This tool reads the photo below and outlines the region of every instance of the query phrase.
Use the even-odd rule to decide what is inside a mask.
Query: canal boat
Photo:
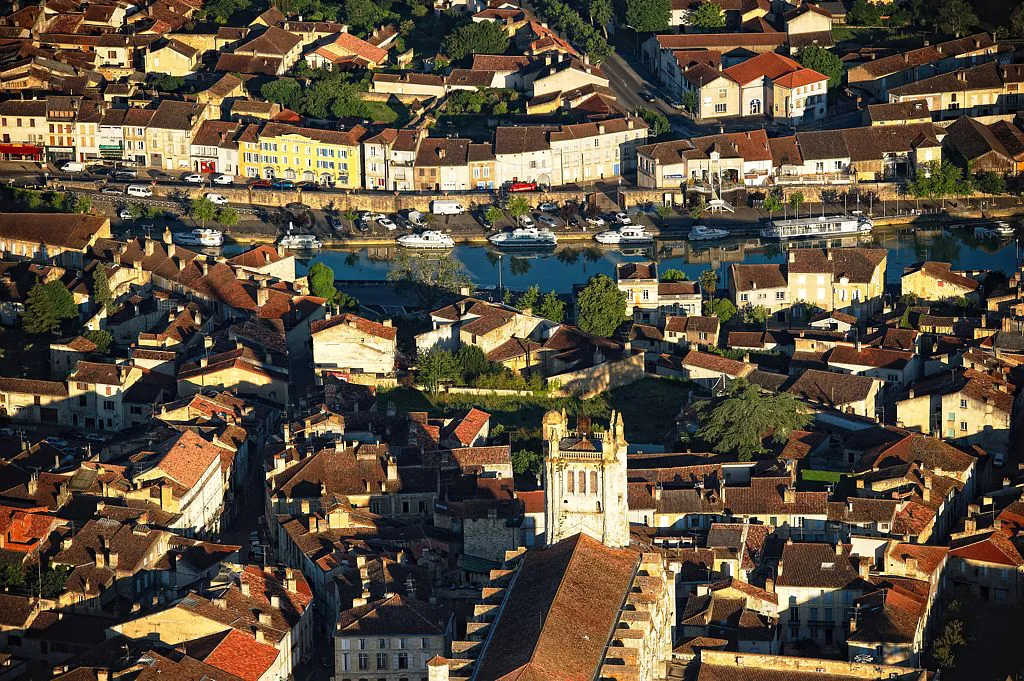
[[[725,238],[729,236],[729,231],[722,229],[709,227],[705,225],[694,225],[687,237],[689,241],[705,241]]]
[[[557,243],[557,236],[550,230],[545,228],[529,227],[520,227],[508,232],[502,232],[491,236],[487,239],[495,246],[502,248],[543,248],[554,247]]]
[[[454,247],[455,243],[452,237],[439,231],[427,230],[416,234],[407,234],[399,237],[395,240],[399,245],[407,248],[424,249],[448,249]]]
[[[222,246],[224,242],[223,232],[214,229],[206,228],[204,229],[195,229],[190,232],[179,232],[172,235],[173,241],[177,244],[183,246],[218,247]]]
[[[639,225],[624,224],[618,229],[601,232],[596,234],[594,238],[598,243],[608,245],[624,245],[642,243],[648,243],[653,241],[653,237],[649,234],[643,226]]]
[[[873,224],[870,218],[864,215],[833,215],[788,219],[772,219],[760,231],[761,238],[776,240],[801,239],[821,237],[831,237],[849,235],[870,234],[873,228]]]

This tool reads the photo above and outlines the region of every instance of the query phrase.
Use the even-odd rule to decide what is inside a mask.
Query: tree
[[[736,453],[740,461],[750,461],[756,454],[764,452],[763,439],[770,433],[776,442],[784,442],[791,431],[803,429],[810,422],[811,417],[795,397],[788,393],[765,393],[757,386],[749,383],[743,379],[737,379],[728,385],[723,395],[697,405],[698,418],[702,424],[696,434],[718,453]]]
[[[964,622],[958,618],[947,621],[940,634],[936,638],[932,647],[932,656],[937,665],[941,668],[948,669],[955,666],[957,649],[966,644],[967,640],[964,631]]]
[[[712,298],[706,306],[708,312],[719,319],[722,324],[726,324],[734,317],[737,312],[735,305],[729,299],[723,298]]]
[[[695,220],[700,218],[708,209],[708,203],[704,196],[699,196],[698,200],[691,208],[689,212],[690,217]]]
[[[691,12],[689,19],[690,25],[703,30],[713,30],[725,28],[726,22],[725,14],[721,6],[708,0],[699,4],[696,9]]]
[[[531,286],[517,299],[515,307],[522,311],[528,309],[535,313],[540,299],[540,290],[538,285]]]
[[[844,72],[844,65],[840,58],[828,50],[817,46],[809,46],[799,51],[798,60],[801,65],[829,77],[828,88],[836,88],[841,84]]]
[[[96,352],[100,354],[108,354],[113,341],[112,335],[106,330],[97,329],[88,331],[83,336],[92,342],[96,345]]]
[[[537,308],[537,315],[556,323],[563,323],[565,316],[565,302],[553,291],[549,291],[543,298]]]
[[[454,356],[454,358],[458,366],[463,382],[468,384],[474,379],[481,375],[491,372],[494,366],[486,357],[483,351],[480,347],[466,344],[461,346]]]
[[[531,207],[527,200],[521,196],[514,196],[507,200],[506,210],[510,216],[517,219],[521,216],[526,215],[530,212]],[[492,22],[483,22],[487,24]]]
[[[454,60],[459,60],[469,55],[478,54],[503,54],[508,48],[510,39],[503,26],[497,22],[491,21],[465,24],[456,29],[447,36],[442,43],[442,49]]]
[[[613,8],[611,0],[587,0],[587,11],[592,24],[606,33],[606,27],[611,21],[613,17]]]
[[[718,286],[719,276],[717,271],[713,269],[708,269],[701,272],[698,279],[702,292],[708,293],[709,298],[713,299]]]
[[[496,206],[491,205],[486,211],[484,215],[486,221],[493,227],[503,218],[503,212]]]
[[[47,283],[37,283],[29,292],[24,320],[24,327],[28,332],[38,334],[55,332],[59,327],[63,320],[77,317],[78,311],[73,296],[60,280],[54,280]]]
[[[1013,37],[1020,38],[1024,38],[1024,4],[1020,4],[1014,9],[1010,17],[1010,33]]]
[[[204,198],[192,199],[190,203],[189,215],[194,221],[199,222],[205,227],[206,222],[215,219],[217,212],[217,206],[208,199]]]
[[[528,472],[539,476],[543,471],[544,460],[542,455],[536,452],[524,449],[511,453],[511,459],[513,470],[517,474],[523,474]]]
[[[674,268],[670,268],[663,271],[660,277],[660,281],[664,282],[685,281],[688,279],[688,275],[684,271]]]
[[[987,171],[980,174],[977,179],[977,188],[983,193],[991,195],[997,195],[1005,193],[1006,189],[1006,183],[1003,176],[993,171]]]
[[[346,293],[338,291],[333,302],[334,306],[341,311],[358,311],[360,305],[358,299]]]
[[[941,32],[954,35],[958,37],[966,34],[975,26],[979,25],[979,20],[968,0],[939,0],[934,11],[934,27]]]
[[[847,14],[847,23],[851,25],[868,26],[877,26],[881,23],[882,17],[882,6],[865,0],[856,0]]]
[[[307,281],[310,292],[313,296],[324,298],[328,305],[333,304],[338,295],[338,292],[335,285],[335,274],[332,268],[322,262],[316,262],[310,268],[307,273]]]
[[[46,569],[41,572],[41,579],[32,591],[36,591],[44,598],[49,598],[54,599],[60,597],[64,592],[67,580],[71,572],[71,568],[67,566],[57,566],[55,567]],[[30,577],[31,581],[36,582],[34,572]]]
[[[142,218],[146,212],[146,206],[137,202],[131,202],[127,207],[132,220],[136,220]]]
[[[113,297],[110,286],[107,266],[101,263],[96,266],[92,276],[93,292],[93,301],[99,306],[109,313],[112,311]]]
[[[648,125],[648,135],[653,138],[658,137],[671,132],[671,126],[667,117],[660,112],[645,108],[640,108],[637,112],[640,116]]]
[[[763,209],[769,212],[769,217],[773,216],[775,212],[782,210],[782,201],[777,192],[770,192],[765,198],[762,205]]]
[[[762,305],[755,305],[747,304],[742,311],[744,322],[748,324],[765,324],[771,316],[770,308]]]
[[[672,0],[624,0],[625,10],[624,17],[625,23],[639,33],[652,32],[661,32],[668,29],[672,10]]]
[[[301,109],[303,94],[302,86],[295,78],[279,78],[263,84],[260,89],[260,94],[264,100],[279,104],[283,107],[297,111]]]
[[[367,32],[395,16],[390,10],[390,0],[345,0],[345,22],[359,32]]]
[[[610,337],[626,317],[626,293],[618,288],[614,281],[604,274],[593,275],[578,297],[579,315],[576,324],[584,331],[599,336]]]
[[[692,114],[696,114],[698,112],[699,104],[699,96],[696,90],[689,89],[682,92],[681,101],[682,104],[685,109]]]
[[[441,383],[457,381],[461,376],[460,368],[454,357],[450,351],[435,348],[424,355],[420,356],[417,367],[417,376],[420,383],[431,393],[436,393],[438,387]]]
[[[789,200],[789,206],[798,216],[800,209],[805,203],[805,196],[800,190],[790,195]]]
[[[397,290],[413,294],[426,308],[432,308],[440,298],[455,293],[460,293],[463,289],[472,286],[469,278],[463,273],[461,263],[451,254],[415,254],[399,251],[394,260],[392,270],[387,273],[388,281],[395,282]]]
[[[239,221],[239,214],[233,207],[227,206],[223,206],[217,210],[215,218],[218,223],[225,227],[234,227]]]
[[[25,586],[26,581],[25,576],[25,571],[20,561],[14,557],[11,553],[5,553],[0,556],[0,588],[7,589]]]

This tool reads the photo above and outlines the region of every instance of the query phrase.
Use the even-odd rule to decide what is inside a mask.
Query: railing
[[[842,172],[844,173],[818,173],[806,175],[777,175],[770,178],[770,182],[777,185],[803,185],[824,184],[833,183],[847,184],[855,182],[855,174]]]

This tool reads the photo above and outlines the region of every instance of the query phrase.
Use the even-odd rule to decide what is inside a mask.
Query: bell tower
[[[593,433],[588,417],[578,417],[576,430],[569,430],[565,413],[552,410],[543,416],[542,427],[546,446],[544,483],[546,543],[552,544],[582,531],[610,547],[623,547],[629,544],[626,454],[627,450],[621,415],[613,411],[608,429],[599,434]]]

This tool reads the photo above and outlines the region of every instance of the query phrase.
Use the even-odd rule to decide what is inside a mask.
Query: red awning
[[[43,150],[42,147],[31,145],[9,144],[0,144],[0,153],[4,154],[27,155],[41,155]]]

